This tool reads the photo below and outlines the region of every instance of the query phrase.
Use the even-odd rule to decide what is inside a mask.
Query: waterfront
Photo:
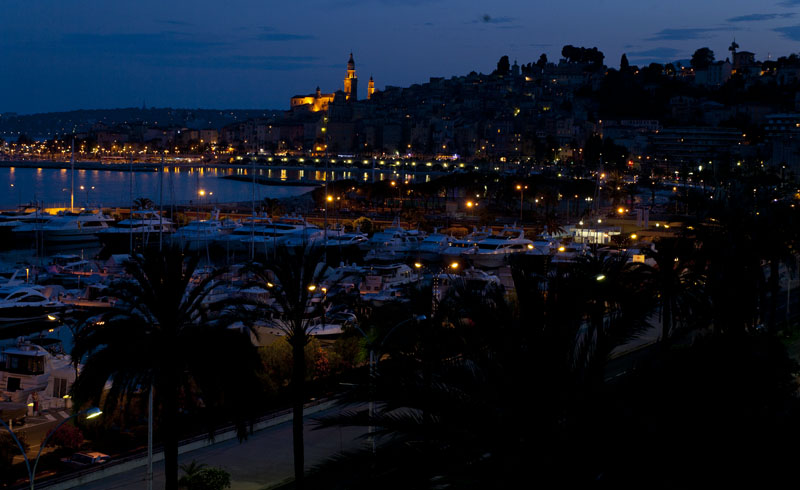
[[[245,177],[252,176],[252,169],[240,167],[195,167],[167,166],[163,178],[164,203],[181,204],[208,204],[251,200],[254,186]],[[74,172],[75,206],[129,206],[131,198],[145,197],[159,202],[160,174],[151,170],[127,172],[127,166],[115,165],[115,170],[105,170],[76,168]],[[329,170],[310,168],[283,167],[255,169],[259,182],[269,182],[269,185],[255,185],[255,199],[295,197],[308,192],[328,178],[329,181],[347,179],[362,181],[402,178],[408,181],[430,180],[430,173],[400,175],[393,169],[333,169]],[[71,172],[68,168],[54,168],[32,167],[29,161],[14,167],[0,168],[0,209],[7,209],[35,201],[41,201],[47,207],[68,207],[70,200]]]
[[[158,203],[160,178],[158,172],[127,172],[107,170],[90,170],[76,169],[74,173],[75,206],[84,206],[87,202],[91,206],[128,206],[131,198],[146,197]],[[252,195],[252,184],[219,178],[236,172],[232,171],[207,170],[202,168],[169,168],[163,176],[164,203],[187,204],[193,202],[210,203],[249,200]],[[69,207],[70,198],[71,172],[67,169],[53,169],[12,167],[0,170],[0,208],[7,209],[33,201],[41,201],[47,207]],[[291,197],[301,195],[311,190],[313,186],[256,185],[256,199]]]

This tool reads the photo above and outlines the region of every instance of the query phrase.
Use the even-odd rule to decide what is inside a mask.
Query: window
[[[68,394],[67,389],[67,379],[61,378],[53,378],[53,398],[62,398]]]
[[[21,389],[21,382],[20,378],[10,377],[8,378],[7,387],[7,391],[12,392],[13,392],[17,391]]]

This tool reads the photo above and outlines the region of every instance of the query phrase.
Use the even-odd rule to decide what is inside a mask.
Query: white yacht
[[[358,247],[369,242],[369,239],[367,235],[359,232],[347,232],[343,228],[338,229],[332,229],[327,231],[327,239],[325,242],[325,247]]]
[[[64,310],[65,305],[57,301],[52,300],[42,286],[20,285],[0,289],[0,327],[18,325],[36,322],[56,321],[56,314]]]
[[[450,289],[457,286],[465,288],[473,292],[484,293],[490,287],[501,287],[501,282],[498,276],[490,274],[482,270],[471,267],[463,270],[460,274],[450,273],[440,273],[434,275],[433,297],[438,301],[442,300]]]
[[[0,212],[0,238],[4,242],[11,237],[12,230],[23,224],[34,220],[38,220],[42,223],[48,221],[52,216],[41,212],[36,206],[22,206],[16,211],[10,211]]]
[[[41,233],[44,242],[57,243],[76,243],[96,240],[100,231],[109,228],[108,223],[114,222],[111,218],[102,214],[101,212],[94,212],[86,210],[82,210],[77,212],[68,211],[62,212],[40,226],[39,230]]]
[[[432,262],[440,260],[444,251],[449,248],[450,244],[455,240],[452,236],[439,233],[435,231],[435,232],[425,237],[420,243],[417,252],[417,256],[421,261]]]
[[[53,219],[54,215],[46,213],[41,210],[35,210],[31,213],[26,212],[20,215],[0,221],[0,237],[2,237],[4,242],[10,245],[28,245],[33,242],[35,236],[41,230],[42,226]]]
[[[448,247],[441,252],[443,260],[459,259],[463,255],[472,253],[477,246],[478,242],[490,236],[491,236],[491,230],[486,228],[479,230],[477,228],[473,228],[473,232],[459,239],[455,239],[455,238],[448,242]]]
[[[47,408],[54,400],[60,407],[64,407],[64,400],[76,378],[76,370],[69,356],[64,353],[59,340],[45,338],[26,341],[20,339],[16,345],[0,352],[0,399],[20,403],[29,403],[32,393],[37,392],[39,397],[40,409]]]
[[[500,234],[492,235],[478,242],[477,247],[467,256],[472,263],[477,267],[490,268],[497,268],[502,266],[506,263],[509,256],[515,253],[523,253],[534,249],[533,241],[524,238],[524,229],[504,228]]]
[[[375,261],[392,262],[405,259],[415,254],[418,249],[421,242],[425,236],[417,230],[407,230],[398,226],[394,226],[383,230],[385,231],[375,233],[368,243],[370,249],[366,256],[366,261]]]
[[[158,243],[159,235],[162,235],[162,239],[167,238],[174,230],[174,222],[163,216],[157,211],[151,210],[135,210],[130,218],[117,222],[113,226],[98,231],[98,237],[104,245],[112,249],[123,249],[130,246],[132,240],[134,247]]]
[[[386,301],[398,299],[404,297],[404,289],[416,283],[420,280],[419,274],[410,267],[404,264],[394,264],[382,266],[372,266],[366,271],[363,279],[359,286],[359,290],[363,299],[381,303]]]
[[[180,247],[193,251],[204,250],[216,241],[221,237],[231,234],[238,226],[235,222],[228,220],[219,220],[219,214],[216,210],[211,219],[193,221],[177,230],[172,236],[172,242],[177,243]]]
[[[217,236],[215,239],[215,243],[225,250],[231,252],[242,252],[250,250],[254,243],[253,238],[257,236],[264,236],[268,235],[272,236],[272,221],[267,216],[252,216],[243,220],[228,234]]]

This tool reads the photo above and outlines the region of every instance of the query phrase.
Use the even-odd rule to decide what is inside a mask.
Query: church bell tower
[[[367,98],[367,99],[370,100],[375,91],[374,81],[372,76],[371,75],[368,83]]]
[[[350,56],[347,66],[347,75],[344,81],[344,92],[346,97],[346,101],[353,101],[357,100],[357,83],[358,81],[355,70],[355,65],[352,52]]]

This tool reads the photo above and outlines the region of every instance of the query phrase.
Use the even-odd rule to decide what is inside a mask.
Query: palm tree
[[[644,254],[655,261],[655,266],[640,264],[637,268],[650,288],[655,294],[661,328],[660,341],[665,342],[677,327],[684,326],[693,319],[697,319],[707,312],[707,303],[704,289],[705,279],[693,259],[693,245],[685,238],[661,238],[655,245],[655,249],[645,249]]]
[[[146,197],[140,197],[135,199],[133,203],[137,210],[142,210],[151,209],[156,204],[152,200]]]
[[[250,337],[250,330],[229,328],[243,316],[233,300],[210,302],[209,295],[218,284],[222,271],[217,271],[202,278],[195,277],[199,256],[186,256],[176,249],[169,249],[164,252],[133,256],[125,266],[130,278],[115,282],[111,294],[120,301],[97,321],[78,332],[72,354],[75,363],[86,360],[73,389],[73,395],[77,403],[103,403],[105,412],[110,413],[153,388],[164,452],[168,490],[176,489],[178,484],[178,446],[180,434],[179,411],[200,413],[212,431],[215,423],[233,419],[241,438],[246,436],[247,423],[254,415],[261,363]]]
[[[270,295],[275,301],[273,306],[265,307],[265,321],[272,326],[281,330],[292,348],[293,366],[290,384],[292,391],[293,429],[293,446],[295,481],[295,488],[303,488],[304,464],[303,407],[306,396],[305,392],[306,374],[305,347],[311,339],[311,332],[314,327],[312,321],[324,315],[328,299],[320,284],[327,267],[324,262],[324,247],[316,247],[290,249],[283,247],[277,247],[272,261],[265,264],[251,264],[247,269],[251,277],[251,283],[270,290]]]

